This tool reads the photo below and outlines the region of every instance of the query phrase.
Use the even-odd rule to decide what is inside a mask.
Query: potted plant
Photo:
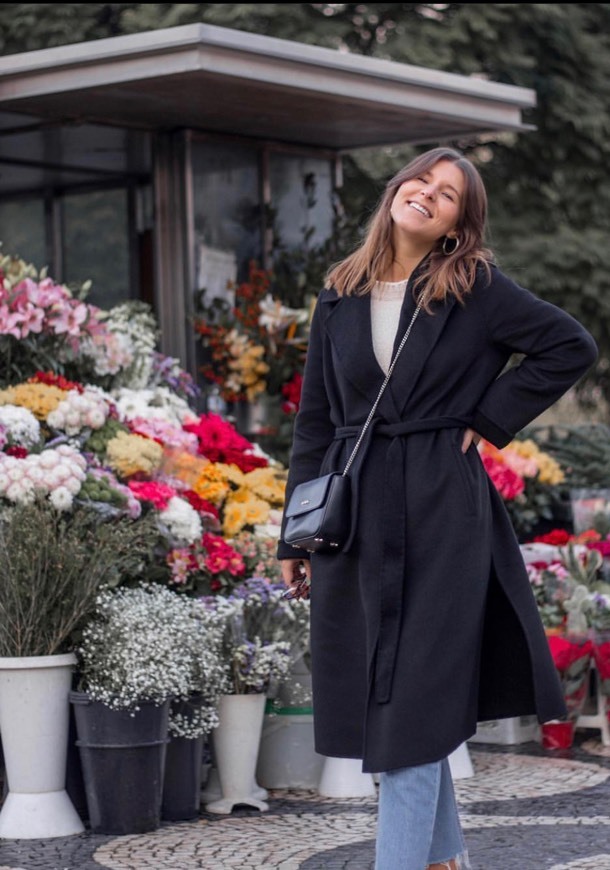
[[[119,834],[140,833],[158,828],[160,821],[171,701],[189,700],[196,691],[204,696],[205,705],[199,705],[197,715],[189,724],[177,710],[171,724],[177,733],[196,734],[214,724],[216,692],[221,689],[224,676],[215,651],[221,640],[219,630],[210,629],[210,621],[196,617],[191,600],[159,585],[143,583],[138,586],[104,590],[98,596],[94,613],[84,629],[78,650],[78,689],[72,693],[91,827],[94,832]]]
[[[255,773],[267,695],[272,685],[286,677],[290,668],[292,658],[289,642],[270,629],[270,614],[277,608],[272,597],[272,584],[262,578],[251,578],[242,584],[228,597],[217,596],[202,599],[204,605],[220,616],[224,623],[223,651],[227,680],[227,692],[221,696],[219,703],[219,724],[212,736],[213,753],[220,786],[220,798],[208,784],[205,807],[210,813],[230,813],[236,804],[246,804],[264,811],[268,809],[255,780]]]
[[[149,522],[135,523],[121,515],[103,521],[97,511],[79,504],[69,511],[60,511],[47,497],[36,494],[3,509],[0,518],[0,722],[9,790],[0,815],[0,836],[11,838],[66,836],[84,829],[65,790],[69,719],[68,697],[74,666],[74,636],[92,608],[98,588],[104,582],[120,580],[123,570],[135,570],[151,543]]]

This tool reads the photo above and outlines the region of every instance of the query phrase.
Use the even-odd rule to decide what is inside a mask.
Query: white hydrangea
[[[26,408],[13,405],[4,405],[0,407],[0,424],[6,429],[5,433],[10,442],[25,448],[29,448],[39,443],[40,439],[40,425],[33,413]]]

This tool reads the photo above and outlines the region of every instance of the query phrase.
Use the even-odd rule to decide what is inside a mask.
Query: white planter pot
[[[291,708],[285,708],[264,717],[264,721],[256,773],[258,782],[268,789],[318,789],[324,758],[315,752],[313,715],[302,712],[291,714]]]
[[[202,790],[201,795],[201,800],[203,804],[207,804],[221,800],[223,796],[221,787],[220,780],[216,766],[212,765],[209,770],[205,786]],[[249,793],[256,798],[265,801],[268,797],[268,790],[261,786],[255,777]],[[213,737],[210,742],[213,750]]]
[[[9,792],[0,813],[0,839],[40,839],[73,835],[84,832],[84,826],[65,790],[69,719],[69,697],[72,673],[76,659],[73,654],[51,656],[0,658],[0,727]]]
[[[376,796],[375,782],[372,774],[363,772],[361,759],[325,757],[318,789],[320,796],[341,798],[346,797],[361,797]]]
[[[222,797],[205,804],[205,809],[212,813],[229,814],[237,804],[252,806],[262,811],[268,810],[268,805],[256,795],[255,774],[267,695],[263,694],[227,695],[221,697],[218,708],[220,723],[213,733],[214,754]]]
[[[474,776],[474,771],[467,744],[463,743],[452,753],[448,756],[449,765],[453,780],[468,778]]]

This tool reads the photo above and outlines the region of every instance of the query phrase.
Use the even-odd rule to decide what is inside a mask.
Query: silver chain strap
[[[361,432],[343,471],[343,477],[347,474],[352,464],[366,432],[371,422],[397,362],[399,356],[408,338],[412,328],[421,308],[421,304],[418,304],[414,312],[410,323],[390,365],[377,397],[362,428]]]

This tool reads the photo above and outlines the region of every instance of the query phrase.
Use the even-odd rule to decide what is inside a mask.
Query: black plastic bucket
[[[162,819],[168,821],[180,821],[191,820],[198,817],[200,808],[201,795],[203,752],[205,747],[206,735],[195,738],[188,738],[171,735],[167,749],[161,813]],[[202,695],[192,695],[189,701],[173,701],[170,707],[172,713],[177,713],[187,721],[191,721],[194,714],[204,702]]]
[[[157,829],[161,822],[161,806],[168,734],[169,700],[160,706],[150,702],[141,702],[138,711],[114,710],[100,702],[92,701],[86,693],[70,692],[70,700],[74,708],[77,735],[91,832],[117,835],[143,833]]]

